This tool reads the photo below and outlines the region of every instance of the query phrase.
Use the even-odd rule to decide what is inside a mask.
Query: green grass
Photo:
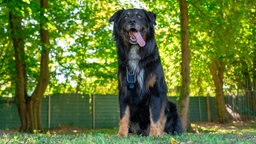
[[[85,144],[83,143],[90,144],[126,144],[169,144],[173,143],[188,144],[243,144],[249,144],[256,143],[256,131],[255,133],[256,126],[254,125],[239,126],[229,125],[217,125],[213,124],[211,125],[207,124],[203,125],[196,125],[192,125],[194,129],[198,133],[186,133],[179,136],[164,135],[161,137],[156,138],[152,137],[145,137],[130,135],[126,138],[121,138],[116,136],[117,129],[107,129],[89,130],[85,130],[67,129],[64,131],[56,130],[52,130],[44,134],[29,134],[19,133],[11,131],[0,131],[0,144],[19,143],[37,143],[41,144],[45,143],[60,144],[80,144],[78,143]]]

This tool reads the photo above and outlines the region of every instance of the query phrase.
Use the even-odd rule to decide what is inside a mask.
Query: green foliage
[[[58,0],[54,1],[49,1],[49,8],[44,18],[47,23],[47,28],[50,34],[50,58],[51,80],[46,94],[57,93],[70,93],[74,92],[90,94],[94,93],[109,94],[117,93],[117,61],[116,50],[112,35],[112,24],[108,23],[108,20],[113,13],[119,9],[136,7],[143,8],[152,11],[157,14],[156,37],[164,69],[169,92],[169,95],[177,95],[180,85],[180,64],[181,60],[180,41],[180,31],[179,8],[178,2],[174,1],[140,1],[136,0],[130,1],[112,1],[108,0],[104,1],[98,0],[95,1],[83,0],[76,1],[72,0],[63,1]],[[244,71],[248,71],[252,80],[255,57],[255,48],[256,44],[255,33],[256,30],[255,17],[256,6],[250,1],[221,1],[215,0],[209,1],[205,0],[201,1],[190,0],[189,3],[190,32],[191,66],[191,95],[203,95],[212,94],[214,90],[212,79],[210,75],[209,68],[210,63],[215,59],[219,59],[225,62],[227,71],[225,73],[224,85],[230,91],[243,87],[244,83]],[[39,4],[35,1],[29,1],[25,0],[21,1],[7,1],[1,2],[0,10],[0,96],[14,96],[15,71],[12,40],[10,36],[11,33],[9,25],[9,11],[22,17],[22,34],[18,36],[25,39],[26,59],[26,63],[28,75],[28,92],[33,91],[39,74],[40,48],[39,22],[43,18],[40,14],[41,10]]]
[[[212,84],[213,85],[208,68],[210,63],[215,59],[219,59],[219,60],[224,62],[226,66],[226,70],[224,78],[224,87],[226,88],[226,92],[235,92],[233,91],[243,87],[241,81],[244,81],[242,69],[243,69],[239,63],[246,60],[246,63],[250,63],[249,71],[253,71],[253,67],[252,65],[254,58],[250,53],[253,53],[255,46],[253,46],[253,40],[250,38],[255,37],[252,32],[256,28],[252,28],[252,24],[253,20],[251,18],[255,13],[255,5],[254,5],[248,1],[224,1],[220,3],[216,1],[191,1],[190,16],[190,26],[191,38],[190,45],[192,54],[191,69],[191,75],[192,81],[191,85],[192,89],[200,88],[199,93],[210,93],[209,88],[213,88]],[[246,29],[244,23],[248,24]],[[252,73],[251,75],[251,81],[252,79]]]

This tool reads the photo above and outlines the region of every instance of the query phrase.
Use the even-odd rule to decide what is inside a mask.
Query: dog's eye
[[[127,13],[124,17],[125,19],[129,18],[129,15]]]
[[[137,17],[141,19],[142,18],[144,18],[142,16],[138,14]]]

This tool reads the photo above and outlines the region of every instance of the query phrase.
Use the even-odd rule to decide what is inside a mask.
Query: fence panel
[[[49,101],[48,97],[43,97],[41,105],[41,116],[42,124],[43,128],[49,128],[49,125],[47,124],[50,124],[48,120],[50,119],[48,118],[50,118],[48,113],[49,111],[49,106],[48,99]]]
[[[5,104],[0,104],[0,129],[13,128],[18,128],[20,125],[20,121],[16,105],[13,103],[3,103]]]
[[[230,115],[234,120],[245,121],[256,120],[256,104],[255,106],[256,99],[256,95],[251,94],[250,96],[235,96],[233,95],[225,97],[226,106]]]
[[[93,117],[94,124],[93,128],[111,128],[116,127],[118,126],[119,118],[119,113],[118,100],[118,96],[114,95],[95,95],[94,98],[94,118]]]
[[[50,99],[51,99],[50,114],[50,127],[52,128],[64,125],[74,126],[75,127],[88,128],[92,128],[92,122],[91,107],[89,101],[89,96],[87,95],[66,94],[65,94],[61,94],[63,95],[52,95]]]
[[[118,95],[95,95],[91,97],[87,95],[75,94],[56,94],[42,98],[42,106],[41,113],[42,123],[44,128],[54,128],[60,126],[69,126],[85,128],[112,128],[118,126],[119,118],[119,112]],[[191,122],[206,121],[211,120],[209,121],[218,122],[217,109],[215,97],[202,97],[190,97],[189,116]],[[16,105],[13,102],[13,98],[0,98],[0,129],[13,128],[18,128],[20,124],[19,118]],[[240,116],[242,120],[255,120],[256,112],[251,108],[246,105],[246,101],[245,96],[225,96],[226,106],[229,106],[233,113],[236,113]],[[178,105],[178,97],[168,97],[168,99]],[[209,109],[207,112],[207,103],[209,103],[208,107]]]

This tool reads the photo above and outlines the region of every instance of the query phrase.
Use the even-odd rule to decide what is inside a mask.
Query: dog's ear
[[[122,10],[119,10],[113,14],[109,20],[110,23],[115,21],[115,20],[119,19],[119,18],[124,11],[124,9],[120,9]]]
[[[153,25],[154,27],[156,24],[156,14],[152,12],[147,11],[145,12],[148,18]]]

